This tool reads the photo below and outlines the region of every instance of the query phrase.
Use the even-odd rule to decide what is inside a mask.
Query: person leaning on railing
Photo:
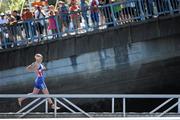
[[[79,5],[76,4],[76,0],[72,0],[71,3],[69,10],[70,10],[70,15],[73,25],[75,32],[79,31],[78,30],[79,27],[80,29],[80,18],[81,20],[80,16],[81,17],[79,13],[81,12],[79,12],[80,10],[80,9]]]
[[[17,33],[15,37],[16,40],[14,41],[17,41],[17,36],[20,36],[20,40],[24,40],[22,33],[21,26],[22,28],[22,20],[19,14],[18,15],[18,11],[14,10],[13,12],[12,10],[12,16],[16,19],[17,23],[16,26]]]
[[[17,46],[17,42],[16,38],[17,32],[17,26],[16,28],[17,23],[16,18],[13,16],[8,12],[7,15],[7,21],[8,19],[7,27],[9,32],[7,33],[9,33],[9,37],[10,41],[8,44],[8,46],[14,47]]]
[[[38,33],[38,37],[39,36],[43,34],[45,26],[44,17],[45,19],[45,13],[42,11],[42,7],[40,6],[35,6],[35,10],[36,9],[34,13],[35,14],[36,24],[37,29]],[[42,35],[41,37],[42,40]]]
[[[24,8],[23,11],[22,15],[23,25],[24,31],[25,29],[25,34],[27,39],[30,38],[30,30],[32,30],[32,34],[35,35],[36,35],[35,26],[33,24],[32,19],[33,21],[33,16],[32,12],[29,12],[31,11],[27,8]]]
[[[69,31],[70,19],[69,12],[69,8],[63,1],[59,1],[58,15],[59,13],[58,18],[59,18],[58,21],[60,32],[65,32],[68,33]],[[63,30],[64,28],[64,31]]]
[[[91,1],[90,2],[90,7],[91,19],[93,23],[93,27],[97,28],[98,26],[99,28],[99,10],[98,6],[99,4],[98,0],[93,0]]]
[[[6,18],[4,13],[1,13],[0,16],[0,40],[1,46],[0,47],[4,49],[5,47],[6,49],[5,45],[6,39],[5,41],[6,36],[5,35],[5,31],[4,31],[6,27],[7,22],[8,22]]]
[[[89,7],[85,0],[81,0],[80,6],[82,14],[83,19],[84,17],[86,29],[89,28],[89,16],[87,12],[88,12],[89,8]]]
[[[57,27],[55,18],[55,14],[53,10],[52,9],[49,13],[49,17],[48,22],[49,23],[48,26],[48,30],[52,30],[51,31],[53,35],[53,39],[56,38],[57,31]]]

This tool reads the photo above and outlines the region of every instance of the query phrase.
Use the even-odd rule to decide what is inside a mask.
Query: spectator
[[[32,12],[29,12],[31,11],[27,8],[26,7],[23,11],[22,16],[22,20],[24,21],[23,25],[25,30],[26,38],[28,39],[30,36],[30,29],[33,37],[34,36],[36,35],[35,25],[33,21],[32,22],[33,18],[34,20]]]
[[[93,23],[94,28],[95,27],[99,27],[99,12],[98,8],[99,2],[96,0],[92,0],[90,3],[90,9],[91,15],[91,19]]]
[[[89,27],[89,23],[88,12],[87,14],[88,10],[88,7],[89,9],[88,5],[85,0],[81,0],[81,5],[82,17],[83,17],[85,21],[86,29]]]
[[[49,11],[53,11],[54,13],[55,9],[54,5],[50,5],[49,7]]]
[[[17,46],[17,40],[16,42],[17,38],[16,40],[17,30],[16,28],[18,27],[16,27],[17,23],[16,18],[9,13],[11,12],[8,12],[7,15],[8,25],[9,37],[10,41],[9,46],[13,47]]]
[[[54,15],[56,14],[51,10],[49,13],[49,17],[48,22],[49,20],[48,30],[52,30],[51,31],[53,35],[53,38],[55,38],[57,33],[57,29],[55,17]]]
[[[69,13],[69,9],[67,5],[62,1],[60,1],[59,4],[58,13],[59,11],[59,20],[58,24],[59,22],[59,26],[61,33],[63,30],[63,26],[64,28],[66,33],[68,33],[69,29],[70,20]]]
[[[113,5],[114,18],[115,17],[118,23],[119,21],[120,23],[119,19],[120,21],[120,17],[121,9],[122,9],[120,5],[118,4],[117,4]]]
[[[133,16],[135,16],[134,12],[135,14],[135,2],[130,0],[126,0],[126,1],[123,5],[123,11],[122,9],[123,16],[126,22],[132,22],[133,20]]]
[[[16,10],[12,12],[12,16],[16,19],[17,25],[15,27],[15,31],[16,29],[17,33],[15,37],[15,38],[17,42],[17,35],[19,35],[22,41],[24,39],[22,35],[21,26],[23,25],[19,22],[21,22],[21,18],[17,11]]]
[[[169,11],[170,9],[169,10],[169,5],[167,0],[154,0],[155,4],[157,8],[158,15],[160,15],[164,14],[165,11]]]
[[[104,6],[104,11],[105,21],[107,25],[107,27],[113,27],[113,19],[111,13],[112,15],[111,7],[110,6],[106,6],[105,8]],[[105,5],[110,4],[111,4],[111,0],[105,0]]]
[[[5,15],[6,14],[2,13],[0,15],[0,42],[1,46],[0,47],[5,48],[5,43],[6,41],[5,38],[4,34],[5,35],[4,31],[5,33],[4,29],[5,31],[5,26],[8,22],[6,18],[5,19]]]
[[[105,4],[105,0],[99,0],[99,4],[100,18],[100,25],[104,25],[105,23],[104,9],[103,6]]]
[[[77,5],[75,0],[72,0],[71,3],[71,5],[69,9],[70,9],[70,13],[72,14],[70,14],[72,22],[73,22],[73,26],[75,31],[77,32],[79,27],[80,27],[80,18],[81,20],[79,12],[80,11],[80,7]]]
[[[35,10],[36,9],[34,13],[35,15],[35,19],[37,19],[36,23],[38,34],[38,36],[43,34],[45,23],[45,19],[44,21],[45,15],[42,10],[40,6],[35,6]]]

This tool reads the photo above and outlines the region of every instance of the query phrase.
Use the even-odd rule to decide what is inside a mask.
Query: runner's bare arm
[[[38,66],[36,62],[33,62],[32,64],[26,67],[26,70],[30,72],[35,71],[36,70]]]

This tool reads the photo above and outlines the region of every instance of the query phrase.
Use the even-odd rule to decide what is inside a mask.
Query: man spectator
[[[34,15],[35,13],[35,19],[37,20],[36,23],[38,34],[39,36],[43,34],[45,23],[45,18],[44,20],[45,16],[45,15],[40,6],[35,6],[35,10],[36,8]],[[42,40],[42,37],[41,38]]]
[[[88,13],[87,14],[88,10],[88,7],[89,9],[88,5],[85,0],[81,0],[81,4],[80,5],[82,13],[82,17],[84,18],[85,22],[86,30],[89,26],[89,22]]]
[[[33,36],[36,35],[35,27],[32,21],[33,19],[33,15],[28,8],[24,8],[22,15],[22,20],[24,21],[23,25],[25,29],[26,38],[28,38],[26,39],[30,38],[30,29],[31,31]]]
[[[9,37],[10,41],[8,44],[9,44],[9,47],[16,47],[17,45],[17,38],[16,40],[17,32],[17,22],[16,18],[12,15],[11,14],[8,10],[7,15],[8,25],[7,25],[9,33]]]
[[[17,40],[17,35],[19,35],[22,41],[24,39],[22,35],[21,26],[23,24],[19,23],[21,22],[21,18],[17,11],[15,9],[12,13],[12,15],[16,20],[17,24],[15,28],[15,29],[17,32],[16,37],[15,35],[16,42]]]
[[[62,1],[59,1],[59,9],[58,7],[59,17],[58,23],[60,31],[61,32],[63,32],[63,26],[64,28],[66,33],[68,33],[69,29],[70,20],[69,13],[69,9],[67,5]]]

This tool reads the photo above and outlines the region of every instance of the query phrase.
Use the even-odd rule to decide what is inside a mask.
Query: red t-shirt
[[[72,12],[71,17],[73,19],[79,16],[79,13],[77,11],[81,8],[77,5],[72,5],[70,8],[70,12]],[[75,13],[74,14],[74,12],[75,12]]]
[[[98,12],[98,5],[96,1],[97,0],[92,0],[91,5],[91,12]]]

